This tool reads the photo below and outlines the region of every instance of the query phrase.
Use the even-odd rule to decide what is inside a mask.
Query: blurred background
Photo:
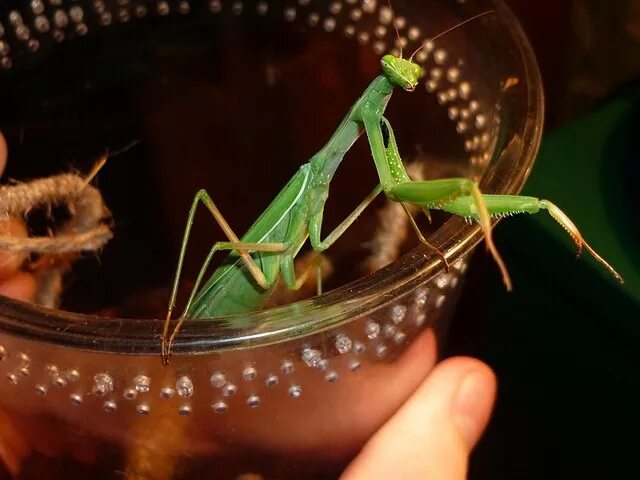
[[[571,214],[589,242],[623,272],[627,283],[621,288],[585,256],[578,262],[566,253],[574,248],[568,238],[563,238],[548,218],[515,218],[497,228],[496,240],[511,270],[515,288],[509,295],[499,283],[485,280],[499,275],[482,248],[476,252],[444,355],[464,354],[481,358],[494,368],[499,378],[499,400],[490,427],[474,454],[470,474],[471,479],[632,478],[636,467],[636,433],[640,423],[638,408],[640,349],[640,259],[638,218],[640,167],[640,0],[538,0],[509,0],[530,38],[539,62],[545,87],[547,114],[542,149],[524,193],[549,198]]]

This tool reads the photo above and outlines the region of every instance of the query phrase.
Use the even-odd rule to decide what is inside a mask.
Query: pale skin
[[[457,357],[443,361],[434,368],[413,394],[386,424],[377,431],[343,473],[341,480],[359,480],[392,479],[405,480],[421,479],[432,480],[466,480],[470,454],[487,426],[495,400],[496,390],[495,375],[488,366],[478,360],[466,357]]]
[[[35,298],[37,285],[34,277],[30,274],[22,271],[21,267],[25,259],[23,255],[0,251],[0,295],[6,296],[31,303]],[[25,224],[21,219],[14,217],[0,218],[0,235],[8,235],[20,237],[27,237],[28,233]],[[8,154],[7,144],[4,137],[0,132],[0,176],[2,176],[6,166]]]

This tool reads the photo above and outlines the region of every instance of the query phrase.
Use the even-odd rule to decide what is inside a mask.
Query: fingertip
[[[37,291],[37,282],[33,275],[23,272],[19,272],[14,275],[1,281],[0,282],[0,295],[27,302],[34,302]]]
[[[454,424],[465,441],[469,451],[473,449],[489,422],[496,396],[497,382],[494,372],[485,364],[474,359],[463,359],[461,363],[465,364],[466,372],[460,382],[452,404],[451,416]]]
[[[364,478],[434,478],[465,479],[469,454],[488,423],[495,399],[496,377],[490,368],[479,360],[466,357],[456,357],[444,361],[439,364],[395,415],[370,440],[345,473],[343,478],[355,479]]]
[[[0,134],[0,177],[2,174],[6,166],[8,155],[8,147],[4,136],[1,131]]]
[[[4,250],[0,250],[0,280],[11,277],[19,270],[27,257],[27,253],[21,253],[11,252]],[[22,219],[15,217],[8,217],[0,221],[0,236],[5,236],[18,239],[28,237],[28,231],[26,226]]]

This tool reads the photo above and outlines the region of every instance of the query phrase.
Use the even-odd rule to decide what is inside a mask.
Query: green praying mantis
[[[296,279],[294,260],[308,239],[318,255],[332,246],[382,191],[388,199],[400,203],[406,209],[405,203],[418,206],[426,212],[433,209],[476,220],[480,225],[488,249],[497,263],[507,290],[511,290],[512,284],[505,264],[497,250],[492,239],[491,218],[520,213],[534,214],[545,209],[568,233],[576,244],[579,255],[583,247],[619,281],[623,278],[586,243],[576,226],[559,208],[549,201],[527,196],[482,194],[475,182],[467,178],[451,178],[423,181],[412,181],[405,170],[392,128],[384,113],[394,90],[398,87],[413,93],[424,71],[413,59],[418,50],[408,59],[387,55],[381,59],[382,74],[373,80],[349,111],[327,143],[306,163],[302,165],[262,214],[241,238],[235,234],[208,193],[202,189],[196,194],[189,212],[166,318],[162,334],[162,359],[165,364],[169,362],[171,347],[185,319],[200,319],[259,310],[281,277],[289,289],[298,289],[313,269],[313,265]],[[380,183],[326,238],[322,238],[323,214],[332,178],[344,157],[364,131],[367,137]],[[206,258],[184,309],[171,332],[170,327],[186,250],[197,207],[201,202],[205,205],[228,239],[215,243]],[[230,251],[228,259],[214,271],[202,288],[201,284],[214,255],[220,251]],[[419,241],[435,251],[448,269],[445,255],[427,242],[409,212],[406,212]],[[431,39],[435,40],[461,25],[493,12],[485,12],[466,20]]]

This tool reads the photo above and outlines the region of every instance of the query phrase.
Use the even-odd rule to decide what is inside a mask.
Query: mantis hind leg
[[[319,296],[322,292],[322,254],[319,252],[314,252],[313,258],[311,262],[298,277],[296,276],[295,269],[295,262],[293,256],[288,256],[283,259],[281,267],[281,273],[286,286],[292,290],[299,290],[303,286],[310,275],[314,272],[316,273],[316,289]]]
[[[195,196],[189,211],[181,247],[166,318],[162,336],[163,342],[163,362],[168,359],[165,349],[168,330],[172,312],[175,307],[177,293],[181,276],[186,251],[191,231],[198,205],[202,203],[206,206],[231,243],[242,244],[221,213],[206,190],[202,189]],[[248,252],[251,249],[238,248],[234,248],[239,254],[251,275],[262,288],[268,288],[267,281],[264,275]]]
[[[204,262],[199,272],[183,312],[169,337],[169,330],[171,310],[168,313],[164,323],[162,338],[162,355],[163,363],[167,364],[171,354],[171,347],[184,322],[186,313],[188,312],[206,272],[215,254],[219,251],[229,250],[241,252],[258,251],[263,252],[282,253],[288,248],[286,244],[274,243],[257,243],[235,242],[217,242],[211,249]],[[172,298],[175,303],[175,290],[172,294]]]
[[[171,295],[168,310],[167,318],[169,319],[174,308],[185,256],[188,243],[197,208],[200,203],[203,203],[209,210],[215,220],[222,229],[230,242],[240,243],[239,239],[226,221],[206,190],[202,189],[195,196],[189,212],[182,242]],[[266,288],[266,280],[263,274],[246,250],[238,250],[242,259],[250,272],[260,286]]]

